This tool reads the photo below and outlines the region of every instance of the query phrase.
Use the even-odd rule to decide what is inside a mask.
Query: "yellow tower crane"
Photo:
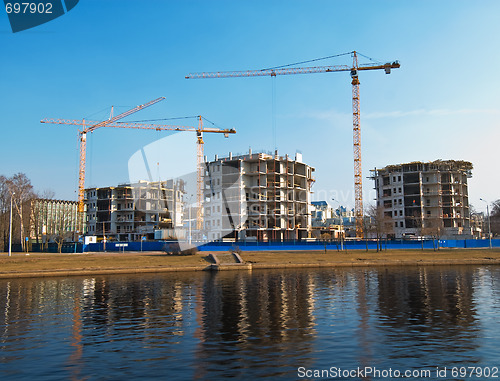
[[[202,116],[198,116],[198,127],[188,126],[169,125],[131,122],[117,122],[115,121],[160,101],[165,98],[159,98],[142,106],[135,108],[108,120],[104,121],[75,120],[57,119],[42,119],[41,123],[72,125],[83,126],[83,130],[79,131],[80,153],[79,183],[78,192],[78,212],[82,215],[84,211],[85,164],[86,158],[86,134],[100,127],[117,128],[140,129],[160,131],[181,131],[196,132],[197,138],[197,230],[201,230],[203,221],[203,162],[204,148],[203,133],[222,133],[226,138],[231,134],[237,133],[235,129],[222,129],[203,126],[203,120]]]
[[[83,126],[82,130],[79,130],[79,174],[78,197],[78,212],[83,214],[84,208],[84,192],[86,163],[86,147],[87,133],[92,132],[97,129],[103,127],[113,127],[112,124],[118,120],[130,115],[165,99],[164,97],[160,97],[142,105],[140,105],[134,108],[109,119],[104,121],[94,121],[76,120],[54,119],[42,119],[40,123],[65,124]]]
[[[289,67],[293,65],[287,65],[282,67],[260,70],[213,72],[206,72],[190,74],[184,78],[189,79],[214,78],[244,77],[267,76],[273,77],[280,75],[304,74],[349,71],[351,75],[352,93],[353,126],[354,166],[355,214],[356,222],[356,237],[363,237],[363,207],[362,184],[361,151],[360,109],[359,84],[358,71],[384,69],[386,74],[390,74],[391,70],[400,67],[399,61],[395,61],[391,63],[379,64],[358,64],[357,51],[350,52],[353,58],[353,62],[352,66],[344,65],[301,67]],[[307,62],[318,61],[313,60]]]

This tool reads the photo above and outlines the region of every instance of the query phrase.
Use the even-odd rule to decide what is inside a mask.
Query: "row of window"
[[[205,211],[207,215],[209,215],[212,213],[210,212],[215,213],[217,211],[219,214],[221,211],[221,206],[219,205],[215,206],[215,205],[211,207],[210,206],[205,208]]]
[[[211,221],[209,220],[205,222],[205,226],[207,230],[211,228],[212,227],[220,227],[220,219],[215,219]]]
[[[397,182],[402,182],[401,181],[402,179],[401,175],[398,175],[397,178]],[[395,183],[396,181],[396,176],[393,176],[393,183]]]
[[[124,226],[123,227],[123,232],[131,232],[133,229],[134,228],[130,225],[126,225]],[[116,229],[117,233],[121,233],[122,231],[120,230],[122,230],[120,226],[117,226]]]
[[[402,216],[403,216],[403,210],[397,210],[393,211],[393,217]]]
[[[219,199],[221,198],[221,194],[222,193],[218,192],[213,195],[213,198],[209,197],[211,196],[206,196],[205,198],[205,202],[210,202],[212,200]]]

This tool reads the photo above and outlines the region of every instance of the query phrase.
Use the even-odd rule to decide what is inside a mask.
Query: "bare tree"
[[[497,236],[500,235],[500,199],[493,202],[492,205],[490,217],[491,231],[493,236]]]
[[[320,239],[322,240],[324,247],[325,255],[327,252],[327,247],[328,243],[330,243],[332,238],[331,234],[325,232],[321,234]]]
[[[56,216],[52,216],[51,221],[52,226],[49,227],[49,230],[53,233],[50,235],[50,239],[57,244],[57,248],[59,253],[61,253],[63,244],[67,241],[72,239],[74,234],[74,222],[72,215],[61,208]]]
[[[9,192],[13,197],[14,202],[13,203],[19,219],[19,225],[20,243],[23,250],[25,249],[24,239],[27,235],[26,227],[29,227],[30,210],[31,201],[34,197],[33,187],[30,180],[28,178],[24,173],[18,173],[7,179],[7,185]],[[28,210],[24,209],[27,204]]]
[[[387,241],[388,236],[394,233],[392,217],[388,214],[386,214],[391,212],[385,212],[384,208],[381,206],[370,205],[367,210],[367,232],[374,234],[376,239],[377,245],[377,252],[382,250],[382,240],[384,237]]]
[[[31,224],[32,230],[31,234],[35,237],[36,243],[38,244],[40,243],[40,239],[44,233],[43,229],[48,219],[48,212],[46,203],[44,203],[44,200],[52,200],[55,196],[55,192],[51,190],[45,190],[35,194],[35,198],[31,202],[31,209],[30,207],[31,215]]]
[[[0,251],[5,251],[8,244],[9,226],[9,220],[10,198],[10,194],[8,188],[8,184],[7,179],[4,175],[0,175],[0,233],[1,237],[0,244],[1,248]]]
[[[434,218],[426,218],[423,223],[421,230],[424,236],[429,236],[432,238],[434,251],[441,249],[439,245],[439,240],[444,230],[444,226],[442,218],[436,217]],[[437,240],[437,246],[435,245]]]

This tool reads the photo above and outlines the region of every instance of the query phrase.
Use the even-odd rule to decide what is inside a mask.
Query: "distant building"
[[[323,226],[326,222],[328,220],[333,218],[334,214],[333,208],[325,201],[312,201],[311,203],[312,209],[311,207],[311,212],[312,226]]]
[[[271,240],[289,240],[307,238],[310,231],[311,221],[310,209],[311,187],[314,181],[313,174],[314,168],[304,163],[301,154],[297,153],[294,160],[287,155],[260,153],[250,153],[236,156],[230,155],[224,159],[216,157],[214,161],[206,163],[205,184],[204,223],[205,235],[208,240],[231,239],[240,239],[266,241]]]
[[[30,230],[30,238],[37,243],[45,243],[59,238],[65,241],[74,241],[78,240],[78,236],[83,233],[83,221],[79,217],[77,209],[78,205],[78,201],[73,201],[46,199],[35,199],[31,201]]]
[[[154,239],[154,230],[164,230],[163,238],[176,238],[174,229],[182,226],[182,206],[183,184],[179,181],[167,180],[169,181],[153,182],[141,181],[134,184],[122,184],[115,187],[93,188],[86,189],[86,235],[98,236],[121,241],[130,241],[139,240],[143,238]]]
[[[392,220],[393,227],[396,238],[408,236],[424,236],[429,235],[453,238],[471,238],[471,232],[470,216],[467,181],[471,176],[472,166],[471,162],[450,160],[446,161],[437,160],[432,162],[415,162],[404,164],[386,166],[385,168],[372,170],[372,179],[374,180],[377,197],[377,206],[383,209],[384,215]]]
[[[343,217],[339,213],[339,209],[335,210],[325,201],[313,201],[311,204],[311,221],[313,234],[311,235],[316,238],[320,238],[324,232],[331,235],[331,238],[338,238],[342,232],[345,237],[345,231],[343,223]]]
[[[473,237],[478,239],[487,238],[488,231],[487,226],[485,230],[484,228],[485,224],[485,220],[487,221],[483,212],[474,212],[476,213],[471,213],[471,224],[470,222]]]

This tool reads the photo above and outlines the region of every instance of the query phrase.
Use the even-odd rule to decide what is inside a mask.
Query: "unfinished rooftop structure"
[[[206,238],[211,241],[224,239],[268,241],[273,240],[280,241],[307,238],[311,223],[310,209],[311,187],[314,181],[313,174],[314,168],[302,162],[302,154],[297,153],[294,160],[287,155],[283,156],[267,153],[254,153],[250,150],[248,154],[218,158],[211,162],[206,162],[204,199],[204,226]]]
[[[167,180],[169,181],[153,182],[142,181],[132,184],[122,184],[116,187],[90,188],[85,190],[86,214],[86,235],[96,236],[121,241],[130,241],[139,240],[143,238],[153,239],[155,230],[160,230],[170,231],[171,238],[176,238],[174,230],[177,227],[182,227],[182,203],[183,185],[180,181]]]
[[[414,162],[405,164],[391,165],[381,169],[373,169],[371,177],[374,181],[377,198],[377,206],[383,209],[385,217],[392,222],[394,234],[396,238],[411,236],[435,236],[453,238],[471,238],[470,216],[467,180],[471,177],[472,163],[465,161],[443,160],[437,160],[432,162]]]

